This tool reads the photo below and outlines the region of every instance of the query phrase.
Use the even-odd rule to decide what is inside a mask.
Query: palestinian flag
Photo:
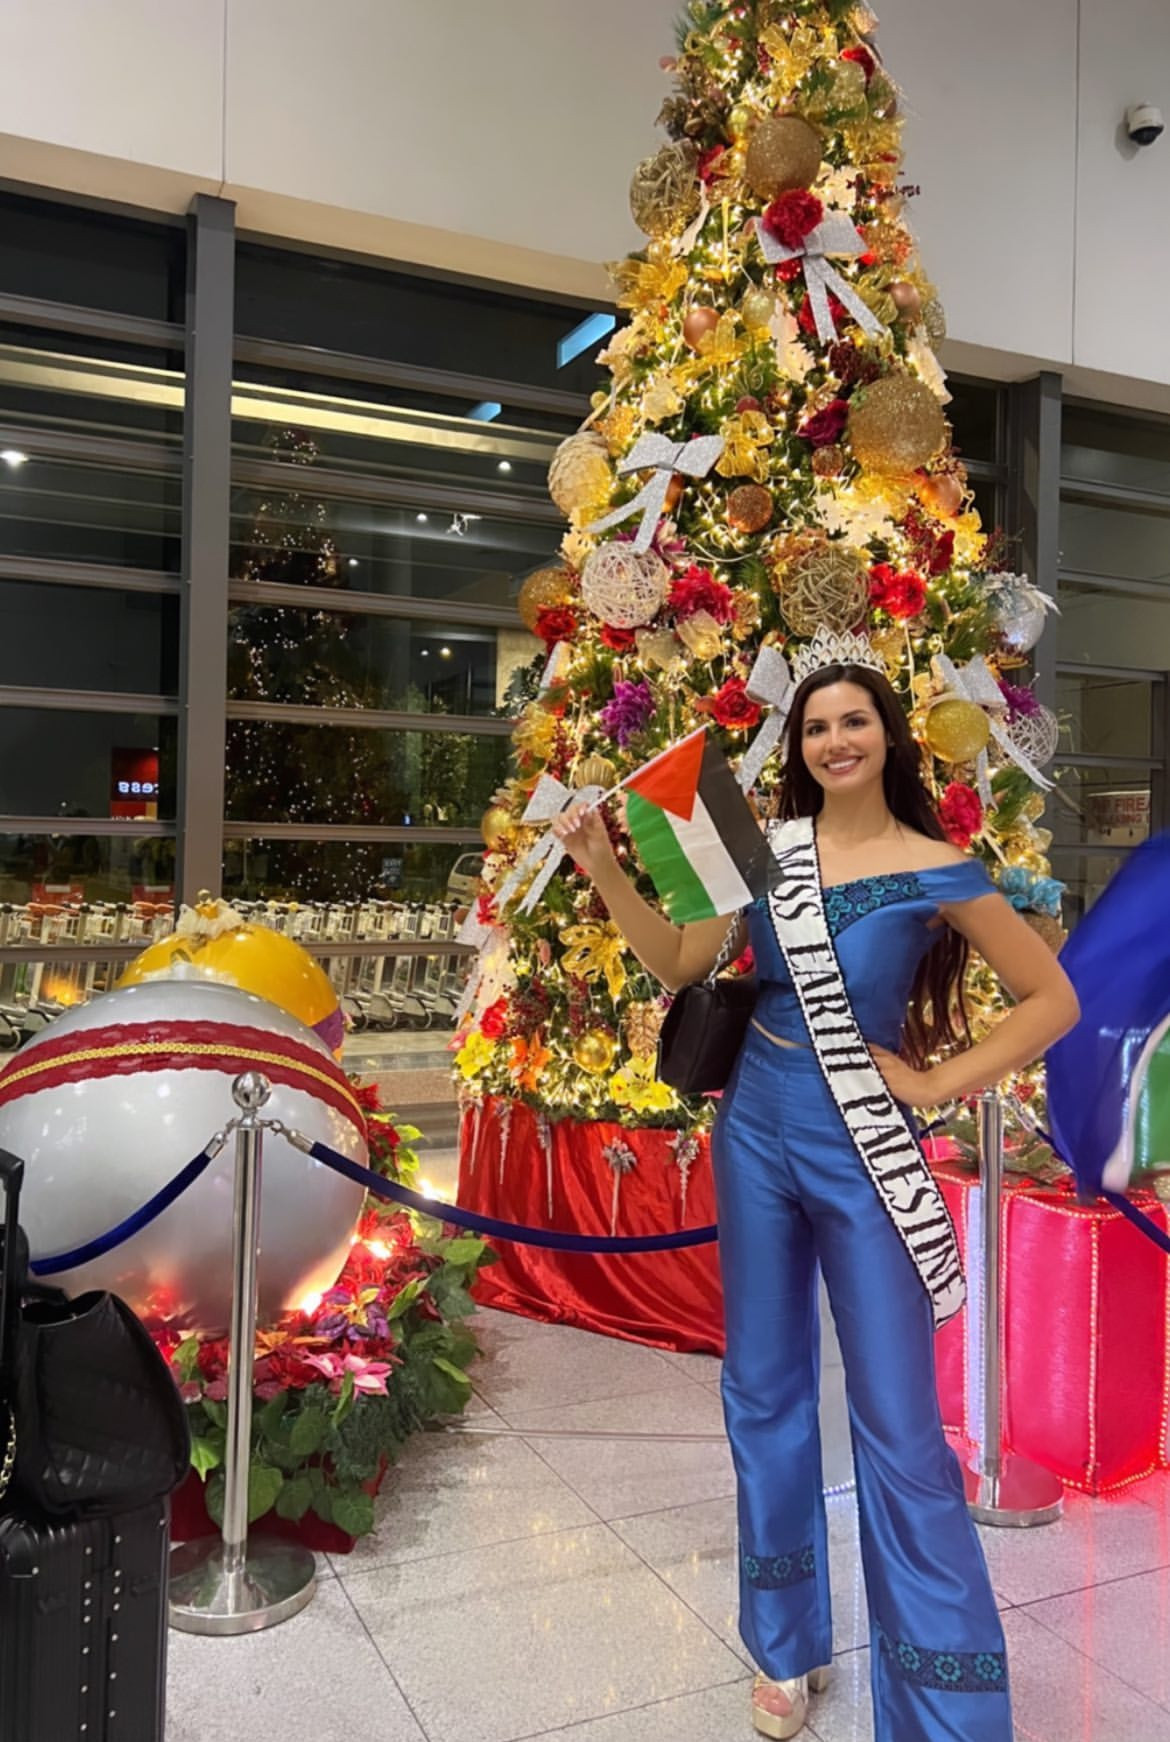
[[[725,758],[702,728],[655,758],[622,783],[627,795],[627,823],[638,853],[672,921],[683,924],[732,913],[767,894],[780,878],[779,866]]]

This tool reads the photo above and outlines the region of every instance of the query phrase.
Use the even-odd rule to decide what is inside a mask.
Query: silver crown
[[[865,635],[855,632],[835,633],[823,628],[818,629],[812,640],[798,649],[790,658],[790,665],[795,683],[799,685],[813,674],[833,665],[851,665],[869,668],[884,676],[886,672],[885,663]]]

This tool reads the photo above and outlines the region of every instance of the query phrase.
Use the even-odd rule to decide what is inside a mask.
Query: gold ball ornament
[[[1030,912],[1023,915],[1027,924],[1055,954],[1059,955],[1068,939],[1068,934],[1059,920],[1052,915]]]
[[[755,484],[745,484],[735,488],[728,499],[727,516],[729,524],[733,529],[748,535],[755,535],[766,529],[771,523],[775,509],[774,498],[768,488]]]
[[[747,148],[745,174],[752,191],[761,199],[772,200],[787,191],[810,188],[820,171],[823,155],[822,138],[810,124],[797,116],[780,116],[764,119],[752,130]]]
[[[656,617],[669,592],[670,570],[653,550],[638,555],[630,542],[614,542],[601,545],[588,558],[582,576],[581,597],[590,611],[611,627],[633,629],[645,626]]]
[[[617,785],[618,773],[614,764],[609,758],[599,755],[591,755],[580,760],[576,765],[572,775],[572,786],[579,791],[590,786],[597,786],[609,791]]]
[[[572,579],[568,570],[562,567],[550,567],[535,572],[522,583],[517,599],[517,610],[526,628],[535,633],[537,617],[543,609],[564,604],[572,597]]]
[[[607,1029],[594,1028],[586,1031],[575,1040],[572,1050],[573,1058],[581,1069],[592,1075],[603,1076],[609,1071],[616,1057],[618,1048],[615,1038]]]
[[[889,285],[889,295],[899,315],[909,320],[915,320],[921,315],[923,307],[922,296],[917,286],[908,281],[898,280]]]
[[[990,724],[986,713],[974,703],[954,697],[943,699],[931,708],[926,723],[927,744],[935,756],[950,764],[972,761],[986,748],[990,737]]]
[[[934,459],[947,442],[947,423],[938,399],[926,383],[909,374],[900,371],[880,379],[853,398],[847,430],[855,458],[867,470],[883,476],[908,476]]]
[[[513,829],[513,824],[510,812],[502,806],[493,805],[483,814],[480,824],[481,836],[488,851],[494,851],[510,837]]]
[[[929,476],[917,487],[919,499],[928,510],[940,519],[954,519],[961,511],[964,503],[965,491],[963,480],[955,474],[946,473]]]
[[[740,314],[746,328],[750,331],[761,331],[768,328],[774,317],[776,310],[775,296],[764,286],[755,286],[745,294],[740,306]]]
[[[840,634],[856,629],[866,616],[869,598],[869,584],[866,560],[858,551],[846,545],[819,542],[777,570],[774,580],[782,614],[790,629],[799,636],[812,636],[821,628]]]
[[[605,506],[614,484],[608,445],[603,435],[593,430],[576,433],[559,445],[550,467],[548,482],[550,497],[565,516]]]
[[[705,338],[714,333],[719,324],[720,317],[718,311],[708,306],[692,308],[683,320],[683,335],[686,342],[692,349],[698,350]]]
[[[642,231],[653,239],[661,240],[682,232],[698,211],[700,202],[697,149],[688,139],[664,145],[654,156],[643,161],[635,171],[630,190],[630,209],[635,222]]]

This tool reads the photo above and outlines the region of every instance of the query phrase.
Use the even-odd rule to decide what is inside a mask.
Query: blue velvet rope
[[[319,1143],[312,1144],[311,1156],[368,1190],[373,1195],[436,1219],[484,1236],[522,1245],[560,1251],[598,1255],[623,1255],[670,1251],[710,1244],[717,1240],[719,1230],[713,1225],[672,1234],[643,1237],[591,1237],[525,1227],[435,1201],[389,1181]]]
[[[112,1230],[70,1251],[30,1262],[29,1272],[36,1277],[48,1277],[68,1271],[106,1255],[126,1242],[149,1225],[196,1182],[210,1164],[212,1157],[205,1149],[144,1205]]]
[[[540,1249],[606,1256],[645,1254],[690,1249],[717,1242],[718,1226],[710,1225],[673,1234],[639,1237],[591,1237],[549,1230],[533,1229],[432,1200],[390,1181],[318,1142],[309,1151],[312,1157],[357,1184],[378,1198],[488,1238]],[[213,1159],[206,1150],[189,1163],[147,1203],[108,1232],[70,1251],[31,1262],[30,1273],[42,1278],[61,1274],[109,1254],[151,1224],[198,1180]],[[1149,1222],[1154,1237],[1170,1252],[1170,1240]],[[926,1139],[942,1121],[919,1133]],[[1142,1223],[1149,1220],[1134,1212]]]

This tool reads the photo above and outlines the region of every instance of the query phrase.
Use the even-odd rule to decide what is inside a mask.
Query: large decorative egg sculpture
[[[263,1114],[365,1166],[367,1160],[366,1125],[346,1077],[318,1035],[274,1005],[240,990],[197,979],[153,982],[114,991],[60,1017],[20,1050],[0,1074],[0,1145],[27,1163],[20,1211],[34,1261],[70,1255],[125,1223],[179,1173],[237,1113],[231,1085],[244,1071],[262,1072],[273,1088]],[[115,1291],[150,1324],[216,1333],[227,1329],[233,1285],[232,1237],[235,1143],[232,1139],[189,1189],[147,1226],[107,1255],[44,1277],[73,1295],[98,1287]],[[272,1132],[264,1132],[258,1282],[260,1324],[268,1324],[333,1286],[351,1248],[363,1202],[362,1190]]]
[[[295,940],[264,925],[247,921],[223,902],[202,901],[194,908],[184,908],[174,933],[150,946],[122,973],[119,986],[137,985],[160,978],[202,979],[235,986],[269,1000],[314,1030],[336,1056],[340,1055],[346,1027],[337,994],[319,963]]]

